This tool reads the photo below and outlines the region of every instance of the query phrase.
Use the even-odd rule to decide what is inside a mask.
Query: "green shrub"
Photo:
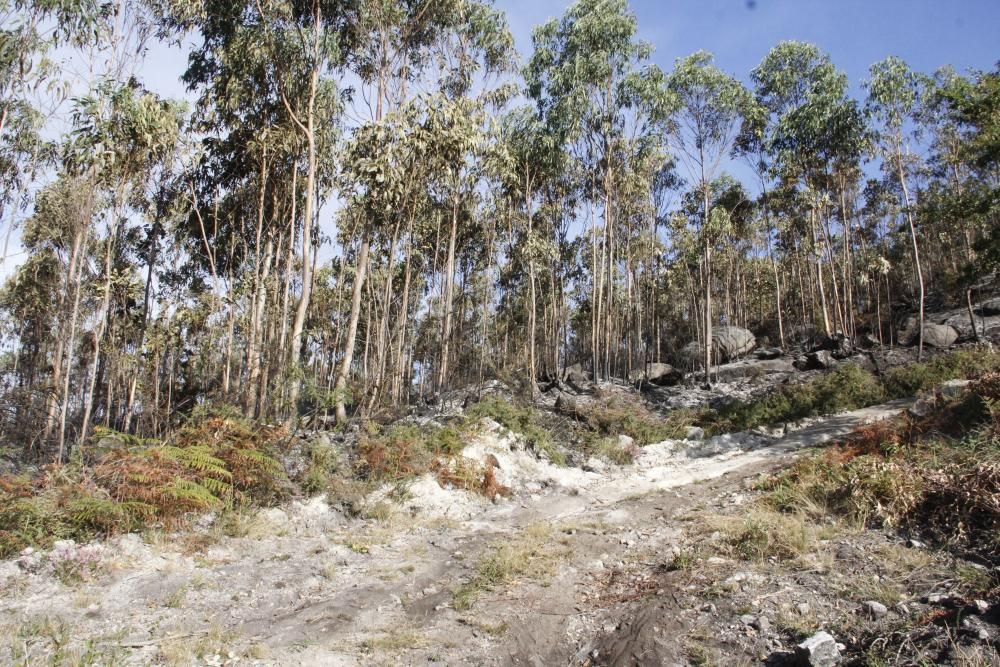
[[[303,491],[308,494],[316,494],[326,490],[331,476],[336,473],[339,467],[339,459],[337,451],[328,440],[316,439],[310,443],[308,451],[308,463],[307,468],[300,481],[300,485]]]
[[[845,364],[809,383],[795,386],[786,386],[769,395],[746,404],[737,405],[721,411],[722,420],[729,430],[745,430],[763,425],[790,422],[809,417],[854,409],[870,405],[883,400],[883,391],[876,377],[856,364]]]
[[[954,378],[972,378],[1000,369],[1000,355],[985,348],[976,347],[941,354],[924,363],[915,363],[889,370],[880,378],[855,363],[843,364],[809,382],[792,386],[783,386],[763,397],[746,402],[737,402],[716,411],[707,411],[698,416],[696,423],[712,434],[746,430],[761,426],[791,422],[801,419],[867,407],[887,400],[908,397]]]
[[[668,419],[653,414],[640,405],[612,401],[601,405],[588,406],[584,418],[587,425],[597,433],[611,436],[626,435],[632,438],[638,445],[642,446],[666,440],[683,438],[691,420],[689,413],[678,411]]]
[[[957,350],[935,356],[926,362],[914,363],[887,371],[883,379],[886,393],[890,398],[904,398],[929,389],[942,382],[956,378],[969,379],[1000,370],[1000,353],[994,352],[985,347],[978,346],[970,348]]]
[[[829,414],[860,408],[879,403],[885,399],[885,392],[878,378],[858,365],[852,363],[839,366],[830,373],[820,376],[812,385],[813,404],[811,410],[812,415]]]
[[[995,562],[1000,542],[1000,458],[1000,421],[986,408],[1000,390],[1000,376],[991,376],[973,387],[972,394],[943,405],[919,420],[904,418],[861,428],[844,444],[801,459],[790,468],[763,484],[766,502],[779,511],[817,516],[829,513],[847,518],[857,524],[899,529],[950,545],[958,545]],[[939,426],[943,424],[954,430],[950,436]]]
[[[633,463],[639,452],[636,446],[624,447],[620,445],[616,437],[598,437],[592,448],[594,454],[607,461],[619,465],[625,465]]]
[[[137,530],[152,524],[174,525],[182,522],[190,512],[239,504],[268,504],[282,495],[284,475],[280,465],[269,453],[274,441],[282,434],[281,429],[257,427],[241,418],[205,410],[196,415],[166,442],[141,439],[103,429],[95,433],[96,448],[87,455],[91,463],[76,455],[69,464],[49,466],[35,479],[0,477],[0,557],[7,557],[29,546],[49,546],[54,540],[68,538],[81,542],[99,536]]]
[[[29,546],[48,546],[54,541],[68,536],[72,531],[56,507],[52,506],[46,498],[36,497],[11,499],[0,495],[0,558],[10,558]]]
[[[540,413],[535,409],[529,406],[518,405],[494,396],[488,396],[468,408],[465,414],[471,418],[490,418],[508,430],[517,434],[525,439],[533,451],[546,457],[555,465],[566,465],[566,456],[557,446],[549,430],[543,425]]]

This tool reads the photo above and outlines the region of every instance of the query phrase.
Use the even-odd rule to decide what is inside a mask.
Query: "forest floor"
[[[21,664],[175,664],[346,665],[451,664],[569,665],[780,664],[800,640],[818,629],[831,631],[849,656],[863,635],[902,633],[905,619],[939,612],[979,567],[888,533],[835,522],[819,526],[757,508],[757,482],[788,464],[804,450],[844,436],[860,425],[896,415],[910,403],[902,401],[820,419],[779,439],[747,441],[722,453],[695,455],[667,444],[647,446],[633,464],[586,470],[529,461],[511,436],[493,423],[468,446],[472,456],[493,454],[506,474],[525,473],[511,497],[494,502],[420,480],[360,518],[347,518],[319,497],[249,514],[205,519],[195,531],[122,536],[92,547],[86,558],[98,565],[83,578],[32,567],[30,555],[0,565],[0,660]],[[996,664],[996,604],[966,629],[980,641],[967,646],[949,634],[937,643],[959,664]],[[750,518],[794,556],[748,558],[737,550]]]

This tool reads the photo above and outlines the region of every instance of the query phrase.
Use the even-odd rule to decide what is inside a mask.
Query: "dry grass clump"
[[[510,497],[512,492],[510,488],[500,483],[497,478],[495,471],[497,464],[495,459],[491,456],[483,465],[463,457],[455,457],[450,463],[437,458],[433,463],[431,469],[435,474],[442,487],[447,485],[479,493],[493,501],[500,497]]]
[[[942,404],[921,419],[905,417],[860,429],[842,445],[803,459],[765,484],[769,504],[784,512],[833,513],[866,525],[900,529],[954,547],[973,551],[992,562],[1000,551],[1000,375],[993,374],[974,384],[967,396]]]
[[[617,437],[601,437],[595,439],[589,448],[591,454],[616,465],[627,465],[632,463],[640,456],[642,449],[634,443],[626,444],[621,443]]]
[[[377,636],[361,641],[361,648],[364,653],[374,654],[381,653],[397,654],[409,650],[428,646],[427,638],[412,628],[396,628],[382,633]]]
[[[551,539],[551,529],[543,524],[533,524],[513,539],[502,539],[493,551],[481,560],[476,569],[476,576],[453,593],[453,603],[455,610],[468,610],[483,592],[490,591],[509,584],[521,577],[544,581],[554,575],[557,563],[567,555],[567,551]]]
[[[715,517],[708,523],[723,534],[723,551],[734,557],[745,560],[762,562],[772,559],[787,561],[802,559],[813,550],[817,542],[832,537],[837,531],[837,527],[827,523],[818,523],[809,516],[799,513],[783,513],[763,508],[755,508],[744,517]]]
[[[360,444],[357,474],[361,479],[381,483],[397,483],[428,473],[433,474],[441,485],[477,492],[492,500],[510,495],[511,490],[498,482],[494,469],[496,461],[486,461],[482,465],[459,455],[470,434],[469,430],[461,426],[413,425],[396,425],[383,432],[375,430],[364,435]]]

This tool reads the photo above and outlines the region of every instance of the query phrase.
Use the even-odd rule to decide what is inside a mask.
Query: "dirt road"
[[[672,605],[670,591],[655,590],[641,572],[668,562],[677,553],[686,511],[741,495],[759,474],[785,464],[799,451],[847,434],[858,425],[897,414],[905,401],[831,417],[775,440],[723,441],[717,448],[743,447],[698,457],[672,443],[649,446],[633,465],[585,471],[538,464],[526,472],[524,453],[512,452],[512,438],[493,430],[472,446],[475,455],[496,451],[502,466],[518,472],[514,498],[492,505],[458,491],[436,490],[431,503],[417,490],[397,490],[397,502],[381,504],[369,519],[347,519],[319,498],[210,526],[188,535],[124,536],[99,547],[101,568],[91,581],[65,583],[42,566],[32,575],[14,561],[0,564],[0,624],[4,629],[0,661],[44,665],[55,655],[86,664],[250,664],[273,665],[480,664],[550,665],[627,663],[637,648],[630,643],[619,656],[606,638],[616,636],[618,606],[636,596],[658,596]],[[671,647],[671,628],[657,628],[657,661],[673,656],[683,663],[683,646]]]

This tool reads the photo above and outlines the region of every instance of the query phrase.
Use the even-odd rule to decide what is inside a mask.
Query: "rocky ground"
[[[799,643],[819,632],[812,664],[822,664],[824,650],[862,661],[860,648],[881,640],[899,655],[884,656],[884,664],[936,664],[943,655],[954,664],[996,664],[998,608],[993,601],[965,600],[963,582],[983,574],[976,566],[890,534],[837,524],[815,525],[757,508],[755,482],[808,448],[843,436],[860,424],[892,415],[907,406],[899,402],[789,427],[783,437],[744,434],[703,441],[669,441],[645,447],[633,465],[615,466],[595,461],[582,467],[557,467],[527,452],[518,438],[489,422],[463,452],[470,458],[496,457],[497,473],[513,494],[492,504],[481,496],[442,487],[431,477],[370,494],[363,517],[349,518],[318,497],[253,514],[206,516],[195,531],[124,536],[97,545],[60,544],[50,553],[30,553],[0,565],[0,661],[16,664],[141,664],[368,665],[393,664],[634,665],[789,663]],[[909,642],[897,636],[916,616],[941,618],[939,636]]]
[[[643,447],[621,443],[637,456],[621,466],[596,457],[557,465],[490,419],[484,419],[460,455],[493,468],[501,494],[492,502],[482,495],[442,485],[432,474],[367,491],[355,501],[330,503],[326,494],[296,500],[275,509],[209,514],[179,532],[151,531],[84,546],[62,541],[50,551],[30,551],[0,565],[0,664],[328,665],[469,664],[481,665],[888,664],[1000,665],[1000,604],[968,595],[992,574],[972,559],[930,548],[906,536],[831,519],[824,523],[772,511],[759,501],[759,483],[811,448],[843,439],[859,426],[922,407],[905,400],[846,413],[705,439],[699,429],[688,430],[688,439],[663,441]],[[625,383],[594,384],[573,372],[546,387],[537,402],[557,416],[567,403],[580,412],[607,400],[638,403],[658,413],[752,400],[779,385],[801,383],[846,360],[880,371],[914,360],[914,349],[860,350],[837,342],[788,356],[766,349],[718,368],[710,389],[662,364]],[[509,391],[497,382],[440,397],[412,422],[445,422],[471,400]],[[284,464],[291,476],[305,455],[296,449]],[[1000,318],[999,309],[980,319],[984,328]],[[958,311],[937,320],[962,326]],[[648,372],[667,381],[643,382]],[[320,430],[301,439],[330,437]]]

